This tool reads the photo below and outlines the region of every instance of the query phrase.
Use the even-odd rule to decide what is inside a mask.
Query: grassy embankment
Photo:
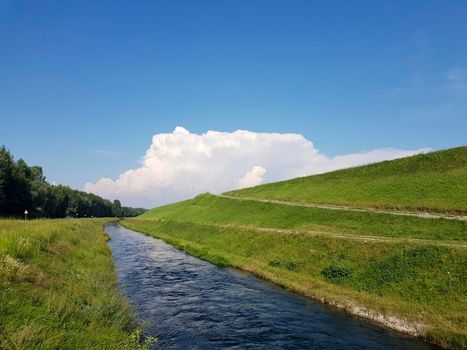
[[[467,222],[443,219],[431,219],[371,212],[361,212],[304,207],[247,200],[242,201],[205,194],[189,200],[153,209],[137,219],[123,221],[125,226],[160,238],[194,255],[220,265],[233,266],[249,271],[296,291],[398,330],[423,337],[429,341],[448,347],[467,348]],[[465,212],[466,195],[463,202],[446,200],[456,212]],[[445,186],[438,187],[441,192],[432,198],[439,198],[453,193],[446,179]],[[462,181],[456,174],[451,185],[456,189]],[[387,192],[392,194],[393,186],[388,184]],[[414,161],[418,164],[420,158],[412,157]],[[440,161],[436,155],[432,160]]]
[[[467,215],[467,147],[460,147],[396,160],[377,163],[371,165],[341,170],[319,175],[304,177],[225,193],[231,196],[279,200],[303,203],[326,204],[362,208],[372,208],[396,210],[423,211]]]
[[[102,229],[106,219],[65,219],[61,220],[38,220],[32,221],[0,220],[0,349],[141,349],[146,346],[139,343],[139,327],[136,319],[125,300],[117,291],[117,282],[110,251],[106,243],[108,238]]]

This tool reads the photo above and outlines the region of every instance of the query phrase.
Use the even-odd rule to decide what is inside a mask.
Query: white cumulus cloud
[[[140,167],[126,171],[114,179],[103,177],[94,183],[88,182],[83,189],[110,199],[119,198],[126,205],[151,207],[191,197],[204,192],[220,193],[235,188],[240,188],[307,175],[315,174],[338,169],[413,155],[428,150],[424,149],[408,151],[391,148],[338,156],[330,158],[319,152],[312,143],[300,134],[260,133],[243,130],[228,132],[209,131],[202,134],[194,134],[182,127],[178,127],[171,133],[157,134],[153,136],[151,145],[142,159]]]
[[[254,166],[251,170],[246,173],[242,178],[236,180],[236,188],[241,189],[239,188],[243,188],[255,186],[261,184],[263,181],[263,177],[266,172],[266,169],[260,166]]]

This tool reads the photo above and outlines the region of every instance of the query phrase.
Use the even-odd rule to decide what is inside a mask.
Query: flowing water
[[[158,337],[156,348],[167,349],[372,349],[436,349],[438,348],[415,339],[376,326],[295,294],[248,274],[229,268],[220,268],[179,251],[164,242],[124,228],[115,223],[106,226],[121,288],[141,319],[146,322],[145,334]]]

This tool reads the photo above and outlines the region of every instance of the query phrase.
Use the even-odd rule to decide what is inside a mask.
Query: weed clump
[[[145,337],[143,339],[141,330],[138,329],[131,333],[130,337],[131,343],[128,347],[124,348],[130,350],[148,350],[157,342],[156,338],[151,336]]]
[[[290,271],[297,271],[301,267],[302,263],[298,261],[294,260],[282,261],[276,259],[269,261],[269,265],[272,267],[282,268],[286,269]]]
[[[360,279],[360,287],[366,290],[377,291],[408,280],[412,281],[413,285],[426,279],[426,270],[435,269],[439,266],[443,266],[450,258],[450,250],[444,247],[428,246],[421,246],[419,247],[405,249],[398,253],[387,256],[377,260],[368,266],[364,271]]]
[[[328,280],[331,282],[335,283],[340,284],[344,282],[351,277],[352,274],[350,269],[347,268],[336,264],[331,264],[331,265],[322,270],[321,274]]]
[[[0,286],[2,285],[9,284],[10,282],[24,279],[27,270],[25,265],[21,262],[13,258],[7,254],[2,254],[0,257]]]

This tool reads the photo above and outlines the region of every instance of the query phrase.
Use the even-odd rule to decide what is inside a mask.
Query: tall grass
[[[37,220],[33,221],[0,220],[0,349],[136,349],[148,346],[140,343],[139,323],[124,298],[119,294],[110,251],[106,244],[107,238],[103,230],[104,219]]]

